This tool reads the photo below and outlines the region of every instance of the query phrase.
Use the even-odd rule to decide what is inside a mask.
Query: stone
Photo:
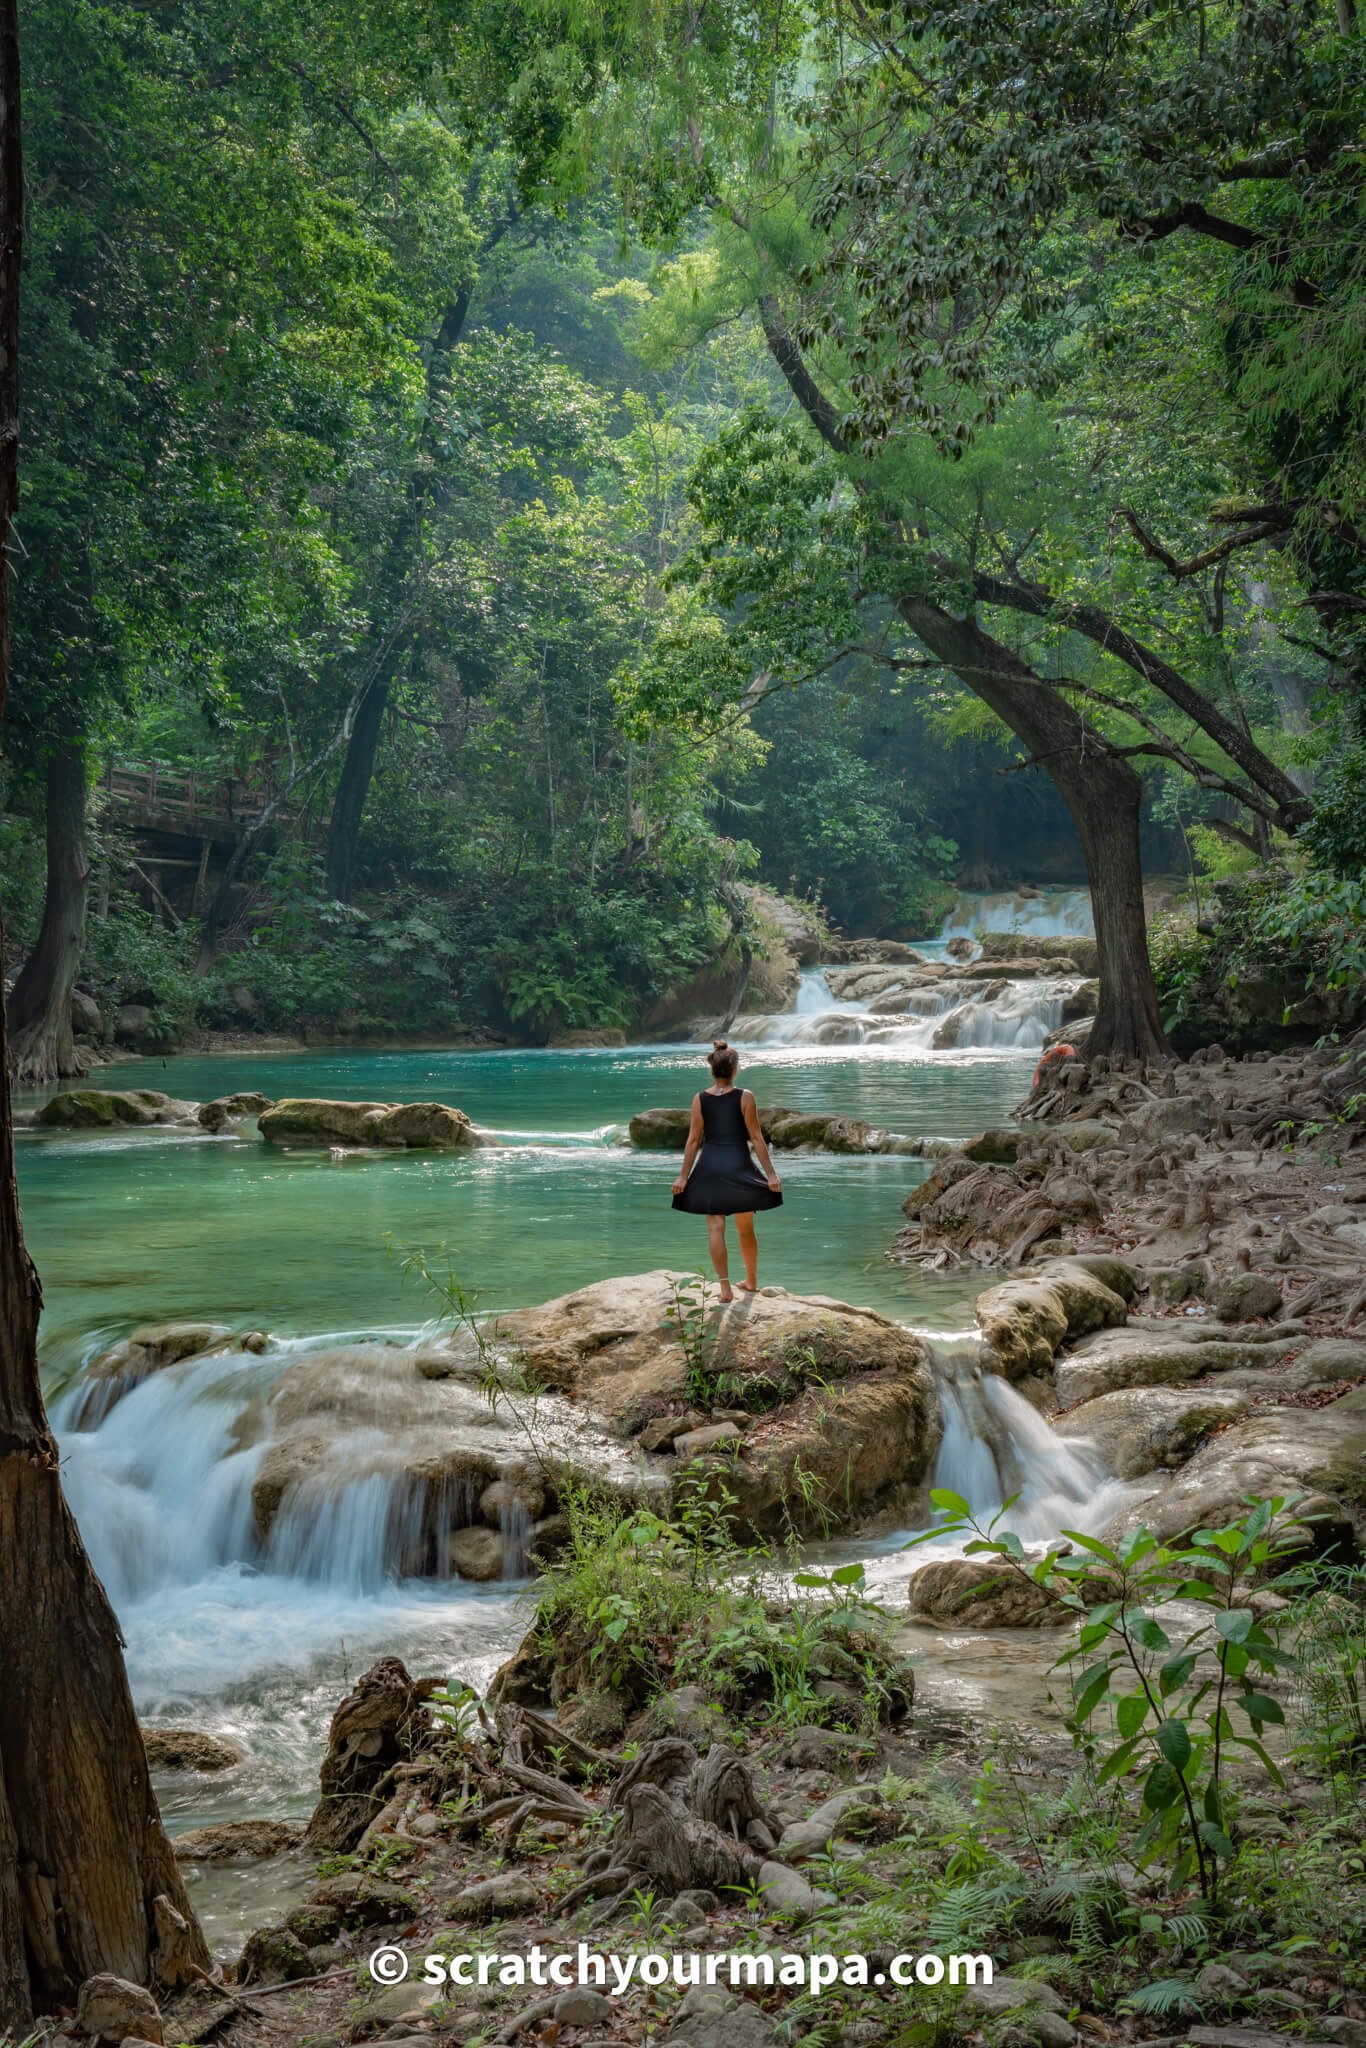
[[[570,1546],[572,1532],[568,1517],[561,1513],[555,1513],[534,1522],[529,1535],[526,1548],[529,1561],[539,1566],[553,1564]]]
[[[541,1892],[529,1879],[515,1872],[506,1872],[463,1888],[445,1901],[444,1910],[454,1919],[461,1922],[479,1923],[512,1918],[519,1914],[539,1912],[542,1904]]]
[[[992,1982],[970,1985],[962,1992],[962,2005],[969,2011],[978,2012],[991,2021],[1008,2021],[1012,2038],[1038,2043],[1040,2048],[1067,2048],[1078,2039],[1075,2031],[1065,2019],[1066,2003],[1054,1989],[1041,1979],[1017,1977],[996,1973]]]
[[[1093,977],[1099,973],[1098,942],[1093,938],[1078,934],[1043,936],[1014,932],[985,932],[981,941],[981,960],[1007,963],[1027,957],[1047,962],[1051,973],[1061,973],[1060,962],[1070,963],[1082,974]]]
[[[645,1423],[637,1439],[642,1450],[653,1455],[671,1452],[678,1438],[705,1426],[705,1417],[695,1410],[683,1414],[653,1418]]]
[[[1248,1979],[1235,1969],[1218,1962],[1210,1962],[1198,1972],[1195,1982],[1196,1993],[1203,2005],[1214,2004],[1230,2005],[1242,1999],[1251,1988]]]
[[[1120,1135],[1114,1126],[1094,1118],[1084,1117],[1056,1126],[1056,1134],[1072,1153],[1085,1153],[1105,1147],[1112,1147],[1121,1142]]]
[[[743,1433],[733,1422],[724,1422],[691,1431],[677,1437],[673,1446],[674,1454],[685,1461],[742,1441]]]
[[[1325,2016],[1319,2015],[1314,2018],[1313,2028],[1318,2035],[1342,2048],[1366,2048],[1366,2019],[1356,2019],[1342,2015]]]
[[[392,2028],[404,2025],[420,2024],[433,2007],[442,2002],[444,1987],[410,1979],[400,1984],[373,1988],[366,1997],[361,2012],[361,2018],[366,2026]],[[430,2037],[419,2037],[430,2043]]]
[[[273,1099],[257,1091],[242,1091],[213,1099],[200,1105],[197,1114],[197,1120],[201,1127],[212,1134],[218,1134],[251,1117],[256,1116],[273,1107]]]
[[[659,1695],[649,1704],[640,1718],[640,1739],[649,1740],[669,1735],[679,1736],[703,1752],[723,1730],[724,1720],[721,1710],[699,1685],[684,1685]]]
[[[501,1529],[520,1517],[533,1524],[543,1513],[546,1502],[545,1487],[529,1470],[521,1474],[509,1473],[484,1489],[479,1498],[479,1511],[490,1528]]]
[[[1359,1383],[1366,1380],[1366,1344],[1358,1340],[1335,1338],[1324,1338],[1311,1343],[1294,1359],[1292,1368],[1298,1386],[1309,1386],[1332,1383],[1343,1380]]]
[[[118,1091],[76,1089],[57,1093],[35,1114],[35,1122],[39,1127],[93,1129],[180,1123],[193,1113],[193,1106],[158,1091],[141,1089]]]
[[[714,2003],[681,2020],[663,2036],[664,2048],[773,2048],[779,2039],[775,2022],[751,2002],[731,2000],[725,2005]]]
[[[297,1845],[303,1833],[302,1825],[274,1819],[246,1819],[207,1825],[187,1831],[173,1839],[173,1847],[178,1861],[224,1863],[255,1861],[276,1856]]]
[[[1123,1324],[1127,1315],[1126,1300],[1080,1264],[1057,1262],[1045,1274],[1012,1278],[978,1296],[974,1310],[992,1366],[1010,1380],[1051,1368],[1057,1350],[1066,1342],[1098,1329]]]
[[[181,1728],[144,1728],[142,1732],[149,1768],[154,1771],[207,1773],[231,1769],[245,1760],[246,1751],[235,1743],[207,1732]]]
[[[1095,1018],[1099,1003],[1099,979],[1089,979],[1081,982],[1063,997],[1061,1020],[1064,1025],[1072,1024],[1079,1020]]]
[[[1054,1428],[1059,1437],[1084,1439],[1095,1445],[1114,1478],[1132,1479],[1185,1462],[1213,1431],[1241,1417],[1250,1406],[1250,1395],[1234,1388],[1186,1389],[1134,1385],[1082,1403],[1054,1420]]]
[[[843,1764],[867,1758],[877,1748],[872,1739],[862,1734],[849,1731],[808,1726],[795,1731],[782,1745],[778,1753],[779,1760],[796,1770],[835,1770]]]
[[[478,1582],[492,1582],[505,1576],[505,1555],[503,1538],[498,1531],[485,1527],[472,1526],[454,1531],[449,1538],[448,1555],[451,1570],[463,1579]]]
[[[1205,1135],[1217,1127],[1218,1118],[1212,1098],[1206,1092],[1195,1094],[1182,1094],[1146,1103],[1130,1120],[1130,1127],[1139,1138],[1149,1141],[1181,1135]]]
[[[942,1424],[928,1353],[921,1339],[880,1314],[820,1296],[798,1296],[770,1286],[724,1305],[711,1299],[699,1335],[710,1371],[727,1377],[742,1405],[747,1382],[765,1394],[765,1429],[746,1438],[722,1475],[736,1530],[764,1534],[847,1525],[876,1504],[909,1492],[931,1467]],[[499,1318],[485,1328],[486,1341],[511,1349],[532,1382],[573,1397],[575,1414],[588,1414],[616,1440],[632,1443],[646,1420],[687,1401],[690,1360],[671,1312],[688,1275],[657,1271],[605,1280],[554,1301]]]
[[[908,1607],[914,1617],[942,1625],[977,1629],[1024,1628],[1065,1625],[1072,1616],[1040,1588],[1001,1561],[969,1558],[937,1559],[912,1571],[908,1588]]]
[[[978,1164],[1015,1165],[1019,1159],[1023,1136],[1020,1131],[1008,1129],[991,1129],[967,1140],[960,1149],[964,1157]]]
[[[1279,1332],[1273,1325],[1258,1338],[1238,1335],[1225,1326],[1166,1325],[1166,1332],[1133,1327],[1100,1331],[1076,1343],[1055,1364],[1053,1379],[1058,1398],[1067,1407],[1123,1388],[1168,1385],[1186,1386],[1215,1374],[1271,1363],[1276,1357]],[[1284,1347],[1288,1350],[1294,1340],[1287,1334]]]
[[[824,1850],[851,1814],[879,1809],[885,1802],[880,1787],[874,1784],[863,1784],[842,1789],[816,1807],[807,1819],[797,1821],[784,1828],[777,1847],[777,1859],[789,1864],[797,1864]]]
[[[116,1010],[114,1020],[114,1036],[118,1044],[130,1050],[150,1050],[171,1040],[174,1034],[159,1023],[153,1010],[147,1005],[129,1002],[120,1004]]]
[[[393,1104],[293,1098],[279,1101],[260,1115],[258,1127],[262,1138],[272,1143],[341,1144],[403,1148],[468,1149],[482,1142],[464,1112],[439,1103]]]
[[[612,1999],[586,1985],[565,1990],[554,2002],[552,2017],[560,2027],[612,2026],[615,2016],[615,2008]]]
[[[164,2041],[163,2025],[157,2001],[148,1990],[114,1974],[102,1973],[87,1978],[81,1985],[77,2002],[76,2023],[78,2031],[102,2043],[120,2044],[127,2040],[160,2044]]]
[[[830,1894],[812,1887],[798,1872],[775,1860],[764,1860],[760,1865],[755,1882],[763,1892],[765,1916],[796,1920],[808,1918],[822,1906],[834,1902]]]
[[[1145,1523],[1162,1542],[1171,1542],[1198,1527],[1219,1528],[1240,1518],[1248,1498],[1303,1495],[1302,1509],[1321,1515],[1312,1532],[1316,1548],[1338,1543],[1355,1552],[1366,1547],[1366,1388],[1360,1388],[1321,1408],[1274,1407],[1255,1411],[1212,1439],[1155,1494],[1117,1516],[1107,1529],[1107,1540],[1125,1534],[1129,1527]]]
[[[301,1904],[286,1915],[285,1925],[302,1939],[318,1940],[328,1938],[341,1928],[385,1926],[411,1921],[418,1912],[417,1896],[405,1886],[364,1869],[350,1869],[323,1880],[308,1892]]]
[[[85,990],[76,987],[71,994],[71,1017],[73,1033],[76,1037],[99,1040],[103,1036],[104,1030],[103,1018],[98,1002]]]
[[[1228,1322],[1241,1323],[1277,1315],[1284,1304],[1281,1285],[1270,1277],[1254,1272],[1240,1272],[1216,1282],[1209,1296],[1211,1306],[1217,1316]]]
[[[244,1984],[292,1981],[312,1973],[312,1966],[305,1943],[287,1926],[269,1926],[255,1929],[247,1938],[236,1966],[237,1982]]]

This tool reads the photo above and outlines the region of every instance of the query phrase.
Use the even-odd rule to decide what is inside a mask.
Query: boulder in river
[[[1015,963],[1023,959],[1043,960],[1049,964],[1049,971],[1061,972],[1061,962],[1071,963],[1086,976],[1096,976],[1099,971],[1098,942],[1081,934],[1052,937],[1001,932],[987,932],[982,936],[980,957],[987,962],[1009,963],[1012,974],[1017,971]]]
[[[1236,1388],[1216,1386],[1194,1388],[1138,1386],[1115,1390],[1072,1408],[1053,1425],[1060,1436],[1093,1442],[1113,1476],[1127,1480],[1185,1463],[1214,1432],[1241,1418],[1250,1405],[1250,1395]]]
[[[212,1134],[217,1134],[251,1117],[259,1115],[273,1106],[273,1099],[257,1091],[240,1091],[200,1104],[197,1114],[197,1120],[201,1127]]]
[[[84,1375],[74,1419],[78,1427],[91,1427],[127,1392],[154,1373],[207,1354],[235,1350],[259,1354],[269,1341],[261,1331],[234,1336],[227,1326],[211,1322],[179,1321],[144,1326],[90,1360]]]
[[[194,1118],[195,1106],[158,1091],[141,1089],[117,1091],[81,1088],[57,1093],[36,1114],[35,1121],[39,1126],[84,1129],[109,1129],[121,1126],[145,1126],[188,1122]]]
[[[858,1119],[829,1112],[801,1110],[779,1105],[760,1109],[760,1127],[772,1150],[821,1150],[848,1155],[919,1151],[921,1141],[872,1126]],[[650,1108],[631,1117],[628,1129],[631,1143],[641,1149],[682,1150],[687,1138],[691,1108]]]
[[[260,1135],[269,1142],[419,1148],[455,1150],[475,1147],[482,1142],[468,1116],[462,1110],[438,1103],[393,1104],[293,1098],[279,1101],[259,1116]]]
[[[244,1760],[245,1752],[240,1746],[221,1737],[197,1730],[184,1728],[144,1728],[142,1734],[149,1767],[152,1771],[208,1773],[234,1768]]]
[[[174,1839],[173,1846],[177,1859],[182,1862],[226,1864],[259,1861],[279,1855],[298,1844],[303,1832],[302,1825],[278,1819],[244,1819],[237,1821],[219,1822],[188,1830]]]
[[[922,1480],[937,1448],[941,1423],[928,1354],[920,1339],[878,1313],[818,1296],[797,1296],[775,1287],[709,1306],[701,1323],[685,1334],[678,1311],[692,1276],[658,1271],[615,1278],[499,1319],[489,1335],[514,1349],[533,1380],[571,1396],[614,1436],[631,1440],[655,1417],[692,1406],[699,1376],[724,1390],[726,1406],[756,1414],[737,1447],[730,1441],[709,1454],[724,1463],[724,1489],[734,1497],[733,1519],[744,1532],[770,1533],[789,1522],[806,1529],[846,1523]]]

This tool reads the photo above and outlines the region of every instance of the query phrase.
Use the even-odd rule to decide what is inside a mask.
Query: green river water
[[[395,1253],[419,1247],[448,1264],[485,1310],[525,1305],[621,1272],[705,1265],[704,1226],[670,1209],[674,1156],[637,1152],[621,1141],[629,1115],[644,1106],[682,1104],[707,1078],[697,1046],[578,1051],[241,1053],[122,1062],[91,1077],[96,1086],[150,1086],[196,1101],[239,1089],[364,1100],[441,1100],[461,1106],[495,1142],[474,1153],[343,1157],[154,1129],[109,1133],[20,1132],[19,1169],[27,1235],[45,1287],[42,1353],[72,1506],[125,1629],[130,1680],[146,1719],[226,1732],[246,1746],[248,1762],[219,1782],[168,1779],[158,1788],[173,1831],[212,1818],[309,1810],[330,1709],[376,1654],[397,1652],[414,1667],[483,1682],[525,1629],[531,1595],[525,1586],[383,1581],[367,1560],[367,1532],[348,1508],[327,1554],[293,1577],[270,1568],[250,1539],[249,1470],[230,1455],[233,1415],[308,1341],[343,1334],[417,1332],[433,1304],[403,1279]],[[761,1281],[875,1306],[940,1340],[970,1333],[973,1278],[927,1275],[886,1262],[904,1197],[928,1169],[915,1158],[780,1155],[786,1205],[760,1222]],[[1042,1032],[1014,1046],[936,1053],[915,1042],[753,1045],[742,1073],[761,1101],[847,1113],[901,1132],[954,1139],[1005,1119],[1027,1088]],[[74,1430],[63,1389],[86,1356],[141,1323],[186,1316],[269,1332],[271,1357],[241,1359],[241,1390],[191,1365],[154,1375],[92,1428]],[[287,1858],[279,1871],[202,1872],[194,1882],[212,1939],[229,1947],[300,1879]],[[999,1473],[982,1428],[949,1390],[942,1466],[991,1492]],[[1045,1425],[1020,1403],[985,1420],[1002,1442],[1034,1429],[1043,1466],[1053,1469]],[[1073,1501],[1092,1485],[1090,1470],[1058,1470]],[[905,1596],[898,1542],[882,1550]]]

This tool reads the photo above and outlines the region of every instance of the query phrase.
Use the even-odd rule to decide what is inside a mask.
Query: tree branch
[[[1289,530],[1286,524],[1278,522],[1245,527],[1183,562],[1147,533],[1132,510],[1121,506],[1122,515],[1146,557],[1160,563],[1175,580],[1183,580],[1219,563],[1236,550],[1274,538]]]

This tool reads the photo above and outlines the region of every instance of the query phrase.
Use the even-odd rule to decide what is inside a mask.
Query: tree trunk
[[[1074,821],[1086,861],[1099,955],[1100,991],[1098,1010],[1087,1041],[1088,1053],[1142,1060],[1169,1054],[1148,952],[1139,831],[1142,788],[1134,769],[1108,749],[1102,737],[1019,658],[972,620],[960,620],[925,599],[901,598],[899,612],[916,636],[1008,725],[1054,782]]]
[[[24,1247],[18,1203],[4,1021],[0,1012],[0,1560],[0,2033],[23,2033],[36,2013],[73,2003],[84,1978],[108,1970],[144,1984],[174,1982],[210,1963],[158,1815],[123,1664],[119,1629],[61,1492],[57,1450],[45,1417],[37,1369],[38,1281]],[[15,0],[0,0],[0,711],[9,674],[8,544],[16,497],[18,410],[17,355],[22,172],[19,118],[19,44]]]
[[[349,903],[354,885],[360,827],[376,761],[389,690],[388,678],[372,681],[362,697],[350,735],[330,817],[325,864],[325,884],[330,897]]]
[[[14,1076],[19,1085],[37,1086],[84,1071],[85,1062],[76,1049],[72,1030],[71,999],[84,945],[89,876],[85,829],[86,769],[84,746],[73,742],[50,755],[46,772],[46,889],[44,913],[38,938],[22,969],[7,1005]]]

